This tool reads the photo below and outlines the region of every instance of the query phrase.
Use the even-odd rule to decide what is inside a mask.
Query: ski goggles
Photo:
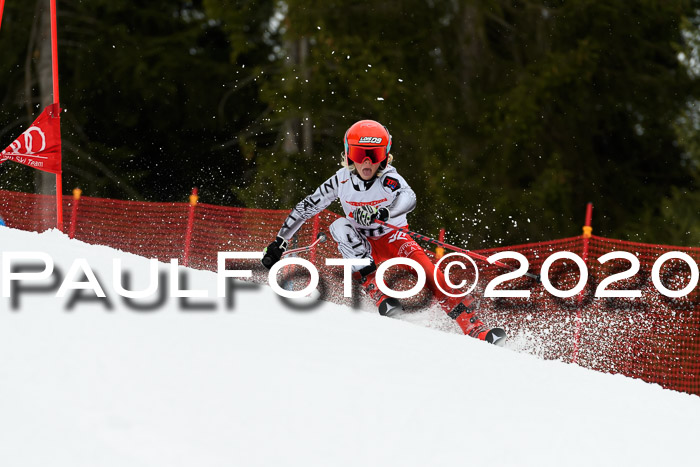
[[[374,164],[381,162],[386,159],[386,147],[371,147],[349,146],[347,153],[347,158],[357,164],[362,164],[367,158]]]

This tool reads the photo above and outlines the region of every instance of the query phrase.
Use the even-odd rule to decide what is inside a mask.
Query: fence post
[[[583,244],[582,253],[582,258],[587,267],[588,265],[588,260],[589,244],[592,233],[592,212],[593,206],[590,202],[587,204],[586,213],[585,224],[583,228],[582,240]],[[574,344],[572,359],[572,363],[576,364],[578,360],[578,356],[580,343],[580,336],[582,321],[581,315],[582,313],[582,304],[585,291],[585,287],[578,295],[578,300],[577,315],[575,321]]]
[[[79,188],[74,188],[73,193],[73,204],[72,208],[71,221],[69,229],[69,238],[74,239],[77,222],[77,217],[79,201],[81,196],[82,190]]]
[[[190,250],[194,219],[194,213],[198,200],[198,188],[194,187],[189,198],[189,209],[188,218],[185,241],[183,260],[183,265],[188,266]]]

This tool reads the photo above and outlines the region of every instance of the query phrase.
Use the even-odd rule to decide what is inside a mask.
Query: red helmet
[[[365,159],[369,158],[372,163],[382,162],[381,169],[385,169],[387,162],[387,158],[391,148],[391,136],[386,127],[375,121],[371,120],[361,120],[352,125],[347,131],[344,138],[345,155],[348,166],[355,163],[361,164]]]

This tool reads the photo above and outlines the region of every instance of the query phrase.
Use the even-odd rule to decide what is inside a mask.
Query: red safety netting
[[[593,236],[590,241],[590,253],[589,268],[592,278],[589,283],[582,316],[581,349],[580,362],[590,368],[619,373],[657,383],[665,387],[692,393],[700,394],[700,287],[696,286],[682,298],[670,298],[660,293],[652,279],[652,269],[662,255],[669,252],[679,252],[687,254],[695,264],[700,264],[700,248],[689,248],[628,242]],[[640,271],[631,278],[621,281],[608,288],[641,290],[641,298],[592,298],[596,288],[602,279],[629,269],[630,263],[623,260],[602,264],[598,262],[597,258],[611,251],[625,251],[634,254],[640,261]],[[690,266],[683,260],[671,259],[662,263],[658,275],[662,286],[672,290],[681,290],[690,284],[691,276]],[[594,353],[588,350],[595,344],[600,350]],[[596,345],[596,342],[605,342],[604,346]]]
[[[652,280],[652,267],[665,252],[681,252],[689,255],[695,264],[700,264],[700,249],[635,243],[592,236],[588,241],[587,282],[582,293],[569,298],[557,298],[532,279],[523,278],[506,283],[502,288],[529,289],[532,294],[530,300],[515,298],[481,299],[481,314],[485,321],[506,324],[512,344],[521,345],[524,350],[546,358],[573,361],[587,368],[639,378],[676,390],[700,394],[700,287],[696,286],[683,298],[669,298],[660,293]],[[560,251],[570,251],[582,256],[586,240],[581,236],[556,241],[479,251],[485,255],[507,250],[520,252],[530,260],[531,271],[539,273],[544,259],[551,254]],[[602,281],[609,277],[630,270],[630,261],[619,259],[600,263],[597,258],[614,251],[630,251],[639,261],[640,270],[631,277],[614,282],[605,288],[609,290],[640,290],[641,298],[603,298],[594,296]],[[658,276],[663,286],[671,290],[681,290],[690,284],[690,266],[682,260],[672,258],[661,265]],[[579,269],[572,261],[558,260],[550,267],[549,280],[558,290],[572,289],[580,279]],[[482,267],[479,285],[480,297],[487,282],[503,272],[492,266]]]
[[[670,298],[661,294],[652,279],[652,270],[661,255],[668,252],[681,252],[689,255],[696,264],[700,264],[700,249],[635,243],[594,236],[588,239],[579,236],[558,240],[474,251],[486,257],[505,250],[519,252],[528,259],[530,272],[539,273],[545,260],[556,252],[571,252],[587,259],[588,279],[583,293],[559,299],[532,278],[520,277],[503,283],[495,288],[529,290],[530,298],[482,298],[488,283],[508,271],[478,260],[479,279],[474,294],[480,301],[480,316],[485,323],[506,327],[511,347],[545,358],[577,363],[586,368],[638,378],[677,390],[700,395],[700,287],[696,286],[683,298]],[[204,204],[135,202],[85,197],[64,197],[64,232],[88,243],[105,245],[163,261],[175,258],[195,268],[217,270],[217,253],[225,251],[260,251],[271,241],[287,215],[286,211],[247,209]],[[40,232],[56,225],[54,197],[0,190],[0,213],[9,227]],[[323,299],[357,306],[357,288],[352,299],[342,297],[342,268],[324,266],[325,258],[339,256],[335,243],[330,239],[311,253],[302,254],[319,267]],[[625,260],[614,260],[601,264],[597,258],[612,251],[630,252],[638,258],[641,269],[630,278],[614,282],[606,288],[640,290],[641,298],[601,298],[593,296],[604,278],[628,270],[631,264]],[[690,283],[691,267],[681,259],[670,259],[660,266],[658,276],[663,286],[671,290],[681,290]],[[548,275],[553,287],[562,290],[572,289],[580,279],[578,266],[571,260],[558,260],[552,264]],[[290,243],[292,248],[310,244],[319,232],[328,232],[328,226],[339,216],[325,210],[320,215],[306,223]],[[303,268],[289,267],[282,271],[282,280],[298,281],[294,288],[305,287],[308,276]],[[254,280],[267,281],[267,271],[255,261],[242,260],[241,268],[254,269]],[[426,293],[406,302],[407,308],[425,306]],[[399,277],[395,283],[400,288],[412,285]],[[517,260],[503,259],[505,263],[517,266]]]
[[[34,231],[42,231],[56,226],[56,200],[54,195],[40,195],[25,193],[0,190],[0,216],[4,219],[7,226],[23,230]],[[64,197],[64,212],[67,204],[71,202],[68,197]]]

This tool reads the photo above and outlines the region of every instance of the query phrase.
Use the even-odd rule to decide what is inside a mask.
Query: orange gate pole
[[[435,250],[435,259],[438,260],[444,256],[445,251],[444,247],[440,246],[437,246]],[[441,228],[439,234],[439,242],[444,242],[445,238],[445,228]]]
[[[198,200],[198,188],[192,188],[192,192],[189,198],[189,210],[185,242],[183,258],[183,265],[188,266],[191,242],[193,229],[194,219],[194,213]]]
[[[74,199],[72,208],[71,221],[69,229],[69,238],[74,238],[77,222],[77,216],[79,201],[81,196],[82,190],[79,188],[75,188],[73,191],[73,199]]]
[[[592,232],[592,215],[593,205],[590,201],[587,205],[585,223],[583,227],[582,242],[583,242],[582,257],[585,264],[588,265],[589,243]],[[580,337],[582,321],[582,305],[585,289],[579,293],[578,300],[578,304],[577,315],[575,321],[574,344],[572,359],[572,363],[577,363],[580,343]]]

